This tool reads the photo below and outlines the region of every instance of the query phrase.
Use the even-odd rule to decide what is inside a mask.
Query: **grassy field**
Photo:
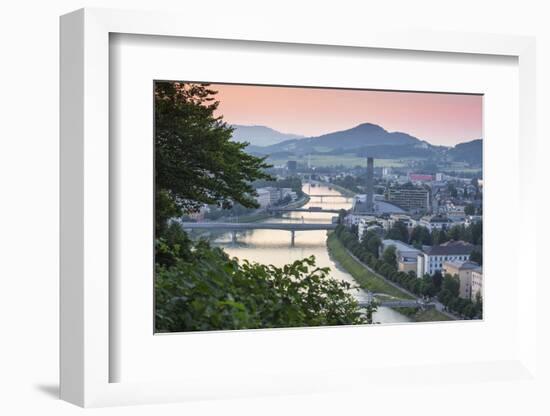
[[[385,281],[368,270],[360,263],[350,256],[345,248],[337,238],[335,234],[331,233],[328,237],[327,241],[327,245],[330,255],[347,271],[351,274],[361,287],[370,291],[373,292],[386,294],[399,299],[412,299],[413,297],[389,284]]]

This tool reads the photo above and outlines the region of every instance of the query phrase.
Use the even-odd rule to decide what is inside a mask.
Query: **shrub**
[[[280,267],[246,262],[239,264],[236,259],[230,259],[220,248],[212,248],[205,242],[199,242],[192,249],[192,259],[181,259],[173,265],[157,265],[155,281],[156,330],[162,332],[239,329],[361,324],[368,323],[368,318],[362,313],[350,292],[352,288],[349,283],[333,279],[329,275],[329,268],[316,268],[314,256]]]

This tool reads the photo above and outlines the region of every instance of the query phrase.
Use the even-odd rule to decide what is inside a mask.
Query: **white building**
[[[478,292],[482,297],[483,295],[483,273],[481,268],[478,269],[473,271],[472,270],[471,279],[471,300],[475,302]]]
[[[418,221],[418,225],[422,226],[426,228],[431,232],[435,230],[449,229],[452,225],[456,224],[452,220],[445,216],[437,215],[430,216],[424,216]]]
[[[451,204],[446,206],[446,214],[449,219],[454,220],[458,220],[456,219],[463,220],[465,217],[465,206]]]
[[[287,196],[292,194],[293,193],[292,188],[280,188],[280,199],[284,199]],[[295,195],[295,192],[294,193]]]
[[[398,271],[408,272],[411,271],[417,272],[417,263],[419,254],[421,254],[421,251],[407,244],[397,240],[386,239],[382,241],[381,250],[381,254],[388,246],[394,246],[396,249],[397,265]],[[416,275],[422,277],[422,276],[423,275]]]
[[[417,263],[417,276],[421,277],[425,274],[433,275],[435,272],[443,270],[443,265],[445,262],[460,261],[466,261],[470,259],[470,255],[474,248],[472,244],[462,241],[450,241],[437,246],[432,246],[425,249],[418,254]]]
[[[260,188],[256,190],[257,194],[256,200],[257,202],[260,206],[260,208],[265,208],[269,206],[270,205],[271,195],[270,191],[265,189],[266,188]]]
[[[357,227],[357,234],[359,238],[359,241],[362,241],[366,231],[373,231],[380,236],[384,233],[384,226],[385,220],[371,216],[365,216],[364,218],[360,218]]]
[[[367,228],[375,222],[377,222],[377,218],[371,215],[367,215],[360,217],[355,215],[354,218],[351,218],[351,222],[357,219],[357,233],[360,242],[363,238],[363,236],[367,230]]]

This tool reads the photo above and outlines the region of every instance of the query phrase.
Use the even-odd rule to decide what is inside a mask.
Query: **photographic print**
[[[176,332],[382,324],[483,319],[483,226],[482,95],[469,94],[212,83],[185,81],[154,81],[155,212],[155,332]]]

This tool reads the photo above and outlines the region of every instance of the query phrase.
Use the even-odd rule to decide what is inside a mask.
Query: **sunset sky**
[[[335,131],[344,130],[366,122],[377,124],[389,131],[398,131],[405,132],[434,144],[449,145],[482,138],[482,96],[476,95],[444,94],[310,88],[274,87],[219,84],[211,84],[212,89],[219,91],[216,99],[220,101],[217,115],[223,115],[225,121],[232,124],[253,125],[264,125],[285,133],[292,133],[307,136],[316,136]]]

